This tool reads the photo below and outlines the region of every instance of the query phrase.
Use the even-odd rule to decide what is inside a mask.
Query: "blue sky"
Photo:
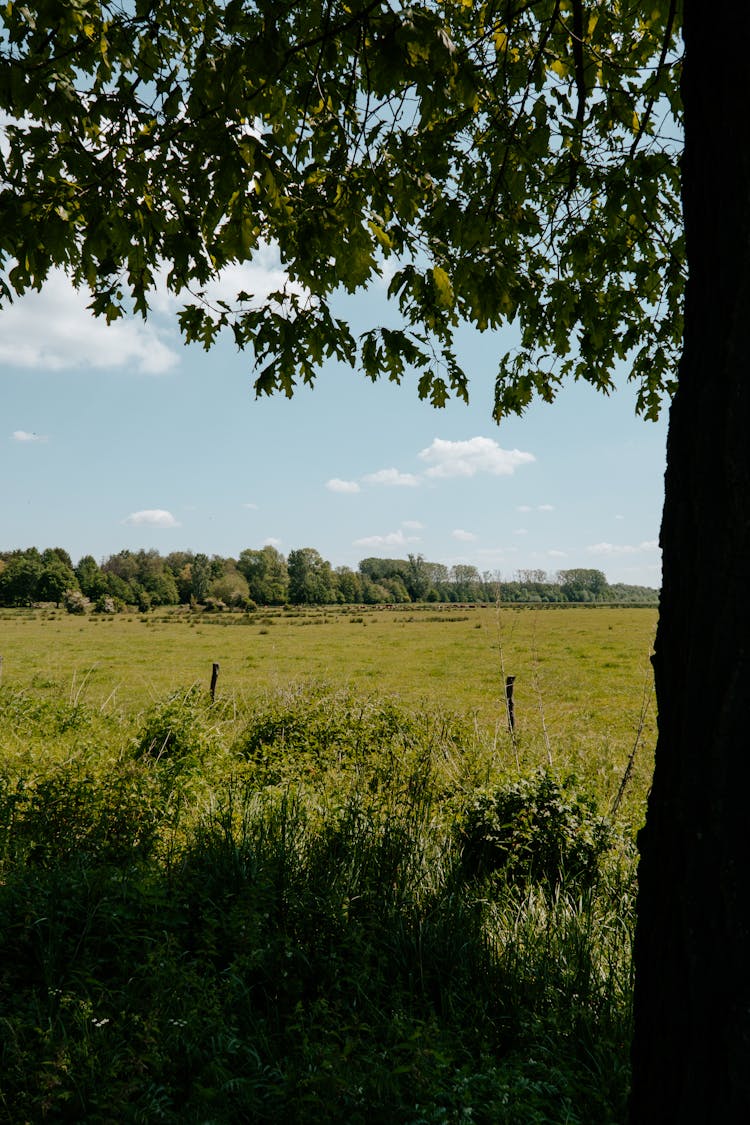
[[[294,547],[313,546],[335,565],[354,565],[369,554],[403,558],[410,551],[449,565],[463,561],[510,578],[516,570],[598,567],[613,581],[659,585],[660,570],[657,543],[663,493],[666,417],[654,424],[635,417],[635,390],[626,384],[609,399],[579,383],[563,388],[554,405],[534,404],[523,417],[496,426],[490,419],[494,370],[506,336],[462,332],[460,357],[471,378],[472,402],[436,410],[418,400],[413,379],[399,388],[384,382],[374,385],[334,363],[323,367],[315,390],[301,389],[294,399],[254,399],[249,355],[238,353],[229,338],[208,353],[180,342],[171,299],[160,296],[151,322],[125,321],[109,328],[86,313],[86,294],[75,294],[63,276],[55,275],[41,294],[28,294],[0,314],[0,548],[63,546],[76,559],[89,552],[99,559],[123,548],[189,549],[228,556],[270,542],[286,553]],[[226,288],[273,289],[280,279],[275,261],[270,254],[248,273],[223,279]],[[362,328],[384,311],[381,287],[352,303],[352,317]]]

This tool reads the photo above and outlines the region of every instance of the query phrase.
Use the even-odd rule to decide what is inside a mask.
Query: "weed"
[[[598,815],[593,799],[574,791],[572,778],[559,782],[550,770],[539,770],[530,777],[518,779],[503,787],[473,795],[462,811],[459,829],[459,843],[463,868],[468,874],[481,876],[501,872],[504,880],[522,886],[537,882],[554,892],[564,884],[570,887],[590,885],[597,875],[601,859],[613,842],[609,823]]]
[[[288,1123],[494,1122],[502,1125],[624,1122],[628,1080],[634,885],[632,848],[597,815],[595,803],[572,781],[532,769],[521,668],[518,700],[520,778],[510,746],[492,737],[476,712],[457,716],[424,698],[420,707],[383,690],[367,698],[349,688],[322,684],[246,694],[230,683],[215,703],[198,687],[164,693],[146,709],[108,703],[121,668],[104,675],[118,643],[141,644],[136,624],[113,616],[114,649],[79,652],[73,667],[97,670],[72,682],[64,666],[36,667],[34,688],[7,681],[0,690],[0,1121],[260,1121]],[[374,613],[362,615],[381,650],[373,671],[404,656],[395,626]],[[178,627],[209,670],[216,640],[155,619],[149,644],[172,643]],[[426,623],[408,649],[424,680],[440,641],[436,623]],[[590,760],[593,744],[556,728],[555,761]],[[504,641],[506,660],[518,672],[520,624]],[[261,661],[246,630],[236,632],[243,661]],[[490,648],[474,633],[478,678]],[[274,644],[296,626],[275,615]],[[43,627],[70,627],[67,614]],[[347,630],[355,653],[361,632]]]

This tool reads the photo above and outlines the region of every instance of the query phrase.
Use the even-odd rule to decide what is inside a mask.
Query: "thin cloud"
[[[268,537],[263,540],[263,546],[271,546],[278,549],[281,545],[283,541],[279,538],[273,537]]]
[[[568,556],[567,552],[561,550],[555,549],[551,549],[547,551],[548,556],[555,558],[567,558]]]
[[[408,529],[415,530],[422,530],[425,525],[419,521],[415,520],[405,520],[401,522],[401,526]]]
[[[647,553],[658,550],[659,545],[657,540],[643,541],[637,545],[614,544],[607,542],[603,542],[589,546],[585,549],[591,554],[603,556],[608,556],[627,555],[641,553]]]
[[[44,442],[48,440],[46,436],[35,434],[37,433],[21,430],[17,430],[12,433],[11,438],[13,440],[20,443],[25,443]]]
[[[555,510],[554,505],[548,504],[541,504],[537,506],[537,510],[545,512],[550,512]]]
[[[501,547],[479,548],[476,554],[486,561],[502,561],[508,555],[512,555],[518,553],[518,548],[514,546],[510,547]]]
[[[403,473],[395,468],[380,469],[376,472],[364,475],[361,479],[368,484],[382,485],[390,487],[415,487],[420,484],[420,480],[418,476],[408,473]]]
[[[281,264],[278,247],[264,243],[255,252],[252,261],[227,265],[213,278],[208,281],[201,291],[209,314],[218,316],[218,309],[225,305],[234,308],[258,307],[267,301],[272,293],[282,294],[286,297],[294,295],[305,300],[312,300],[311,295],[298,283],[291,281]],[[155,276],[156,284],[147,296],[152,310],[165,315],[173,315],[186,304],[184,298],[170,290],[167,284],[168,267],[165,263]],[[278,309],[284,309],[287,303],[283,298],[275,303]],[[242,302],[238,298],[239,293],[245,293],[251,300]]]
[[[158,509],[151,509],[147,510],[142,510],[132,513],[121,522],[130,526],[140,526],[160,528],[172,528],[181,526],[175,518],[168,510]]]
[[[178,353],[165,343],[153,324],[145,324],[133,318],[123,318],[108,325],[103,318],[94,316],[87,307],[92,295],[85,287],[77,291],[61,269],[52,270],[41,291],[28,292],[0,311],[0,362],[18,367],[43,369],[55,371],[84,366],[100,369],[128,368],[140,374],[160,375],[174,368],[179,362]]]
[[[478,436],[464,441],[452,441],[436,438],[429,447],[419,452],[419,457],[431,466],[426,470],[427,477],[440,479],[460,477],[469,478],[481,473],[499,476],[511,476],[518,467],[536,461],[533,454],[518,450],[504,450],[491,438]]]
[[[326,484],[326,488],[330,491],[341,494],[354,494],[361,492],[359,484],[355,481],[345,480],[338,478],[332,478]]]
[[[258,509],[258,505],[250,502],[243,503],[244,508],[248,510],[257,511]]]
[[[398,530],[384,535],[374,535],[361,538],[354,541],[352,545],[359,546],[373,547],[396,546],[405,546],[411,543],[419,542],[419,537],[405,536],[402,530]]]
[[[528,530],[525,528],[519,528],[514,530],[513,534],[519,536],[523,536],[528,534]]]
[[[278,249],[264,244],[256,253],[252,262],[231,264],[223,269],[218,276],[207,285],[205,292],[206,299],[212,304],[222,301],[232,306],[238,304],[237,295],[241,292],[246,293],[254,299],[250,303],[255,306],[266,301],[271,293],[283,293],[309,299],[309,295],[299,283],[291,281],[281,265]]]
[[[477,535],[469,531],[461,529],[456,529],[451,532],[451,536],[458,541],[463,542],[471,542],[476,541]]]

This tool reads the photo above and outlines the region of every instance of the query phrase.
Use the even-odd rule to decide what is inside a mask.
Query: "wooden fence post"
[[[509,730],[511,734],[514,732],[515,725],[514,706],[513,696],[515,676],[507,676],[505,686],[507,711],[508,717]]]
[[[214,701],[215,697],[216,684],[218,679],[219,671],[220,666],[218,662],[214,662],[212,668],[212,673],[210,687],[210,691],[212,702]]]

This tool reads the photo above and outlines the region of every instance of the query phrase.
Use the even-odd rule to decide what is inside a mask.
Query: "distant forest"
[[[364,558],[356,570],[343,566],[335,568],[313,548],[292,549],[287,556],[269,546],[243,550],[237,559],[178,550],[163,557],[157,550],[121,551],[99,562],[87,554],[75,566],[64,548],[0,551],[0,606],[14,607],[48,603],[65,606],[70,612],[116,613],[135,607],[144,612],[154,607],[184,604],[203,608],[251,610],[256,606],[301,605],[427,603],[604,603],[657,604],[659,591],[649,587],[608,583],[604,573],[595,569],[568,569],[549,575],[541,570],[519,570],[510,581],[467,564],[448,566],[427,561],[421,554],[410,554],[406,559]]]

